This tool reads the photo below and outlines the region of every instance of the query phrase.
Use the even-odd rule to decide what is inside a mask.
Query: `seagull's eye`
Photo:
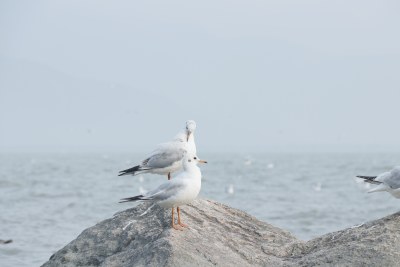
[[[196,158],[198,157],[194,157],[194,160],[198,159]]]

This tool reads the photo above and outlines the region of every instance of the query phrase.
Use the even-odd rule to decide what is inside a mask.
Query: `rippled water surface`
[[[210,163],[202,166],[203,180],[201,197],[213,199],[248,212],[259,219],[290,231],[300,238],[306,240],[328,232],[334,231],[393,213],[399,210],[400,201],[393,198],[387,193],[366,194],[367,186],[353,179],[356,174],[378,174],[400,164],[400,155],[392,154],[255,154],[251,155],[231,154],[205,154],[201,157]],[[116,177],[117,172],[140,160],[141,155],[115,154],[0,154],[0,192],[1,196],[0,209],[0,239],[13,239],[13,243],[0,246],[0,266],[38,266],[45,262],[51,255],[72,240],[86,228],[111,216],[118,211],[131,207],[132,204],[118,204],[119,198],[131,196],[152,188],[165,181],[166,177],[154,175]]]

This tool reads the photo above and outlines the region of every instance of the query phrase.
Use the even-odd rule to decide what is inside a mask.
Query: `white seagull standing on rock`
[[[157,204],[163,208],[172,208],[172,228],[179,230],[183,230],[183,227],[188,227],[186,224],[182,223],[180,216],[180,210],[179,206],[188,204],[196,198],[200,191],[201,187],[201,173],[200,169],[197,165],[197,163],[207,163],[207,162],[199,159],[195,156],[188,154],[184,156],[182,161],[183,171],[176,177],[170,181],[162,184],[159,187],[144,194],[132,197],[121,199],[120,203],[135,201],[149,201]],[[175,224],[174,215],[174,209],[176,206],[178,215],[177,224]]]
[[[400,166],[393,168],[391,171],[385,172],[377,176],[357,176],[358,178],[362,178],[365,182],[378,185],[378,186],[368,191],[369,193],[376,192],[384,191],[388,192],[393,196],[396,198],[400,198]]]

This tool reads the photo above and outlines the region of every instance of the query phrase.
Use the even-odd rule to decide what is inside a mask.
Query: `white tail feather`
[[[381,184],[376,187],[368,191],[368,193],[379,192],[386,191],[388,190],[388,186],[384,184]]]

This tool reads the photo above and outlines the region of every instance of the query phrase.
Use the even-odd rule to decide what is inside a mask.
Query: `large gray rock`
[[[400,211],[381,219],[369,222],[357,227],[350,228],[336,232],[327,234],[309,241],[304,246],[302,251],[298,251],[292,255],[291,260],[297,266],[323,266],[327,265],[340,266],[400,266]]]
[[[308,266],[323,265],[354,266],[400,266],[400,241],[399,237],[400,213],[352,229],[348,229],[320,237],[305,243],[297,239],[289,233],[257,219],[243,212],[209,200],[196,200],[191,204],[182,208],[182,218],[185,223],[189,224],[189,228],[181,232],[170,228],[170,210],[165,210],[155,206],[145,214],[141,215],[148,209],[149,204],[142,204],[122,212],[85,230],[76,239],[53,255],[43,266],[192,266],[248,266],[252,265],[275,266]]]

